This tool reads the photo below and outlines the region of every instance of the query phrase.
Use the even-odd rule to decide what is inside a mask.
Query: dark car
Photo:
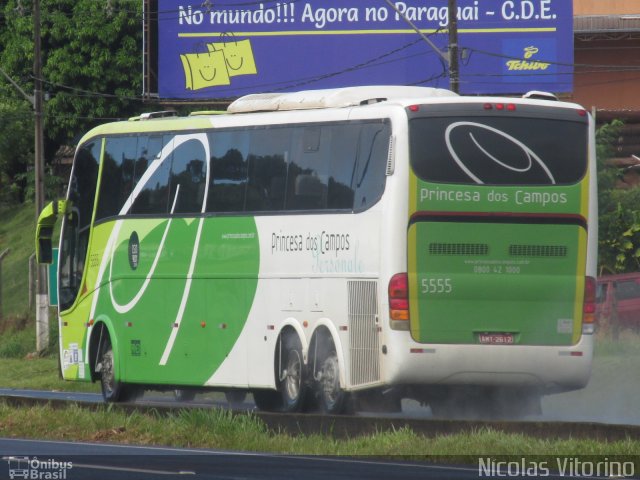
[[[620,326],[640,328],[640,272],[623,274],[613,275],[599,277],[597,281],[596,300],[597,304],[596,317],[599,323],[603,323],[610,322],[615,308]]]

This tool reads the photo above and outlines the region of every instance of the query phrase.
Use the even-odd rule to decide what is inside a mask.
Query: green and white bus
[[[348,397],[396,409],[401,398],[413,398],[444,414],[459,408],[532,410],[544,394],[582,388],[588,382],[592,360],[597,231],[594,119],[579,105],[537,98],[460,97],[446,90],[418,87],[371,86],[241,97],[224,114],[197,112],[187,117],[146,115],[93,128],[78,144],[66,199],[49,204],[39,219],[36,245],[41,262],[50,257],[52,224],[62,216],[58,283],[61,374],[68,380],[99,381],[106,401],[124,400],[143,388],[177,390],[186,393],[207,389],[225,391],[233,398],[251,391],[259,409],[297,411],[315,407],[332,414],[345,410]]]

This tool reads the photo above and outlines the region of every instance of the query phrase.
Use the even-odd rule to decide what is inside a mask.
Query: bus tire
[[[126,384],[115,379],[114,360],[114,356],[112,346],[108,336],[102,350],[100,375],[101,383],[101,387],[103,398],[107,403],[111,403],[123,401],[132,401],[141,393],[134,387]]]
[[[277,386],[282,398],[281,410],[285,412],[297,412],[303,409],[307,391],[307,385],[305,371],[305,367],[302,352],[302,345],[296,333],[283,333],[280,338],[280,347],[275,367],[276,378]]]
[[[344,413],[347,403],[348,393],[340,387],[340,368],[335,348],[332,343],[330,349],[320,359],[319,379],[317,383],[317,396],[320,409],[325,413],[330,414],[339,414]]]

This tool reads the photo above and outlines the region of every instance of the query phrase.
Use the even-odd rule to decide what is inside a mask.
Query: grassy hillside
[[[11,208],[4,207],[0,208],[0,253],[8,248],[11,252],[3,259],[0,280],[1,284],[0,339],[0,357],[6,358],[10,357],[19,358],[36,350],[35,341],[35,310],[34,305],[29,310],[29,257],[35,252],[35,207],[33,203],[27,203]],[[53,311],[50,316],[50,322],[52,329],[50,336],[50,345],[57,345],[57,325]]]
[[[6,328],[8,322],[14,323],[17,317],[25,319],[28,313],[28,259],[35,251],[35,207],[31,202],[11,209],[4,207],[0,210],[0,252],[9,247],[10,252],[2,263],[2,275],[0,279],[2,292],[2,317],[0,321],[0,330]]]

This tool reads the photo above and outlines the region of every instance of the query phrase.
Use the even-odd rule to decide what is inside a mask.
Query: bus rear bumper
[[[385,364],[386,383],[390,385],[420,385],[522,387],[533,388],[548,393],[579,389],[585,387],[589,380],[593,355],[593,335],[583,335],[577,345],[567,346],[468,345],[445,345],[411,344],[402,346],[396,345],[394,353],[390,347]]]

